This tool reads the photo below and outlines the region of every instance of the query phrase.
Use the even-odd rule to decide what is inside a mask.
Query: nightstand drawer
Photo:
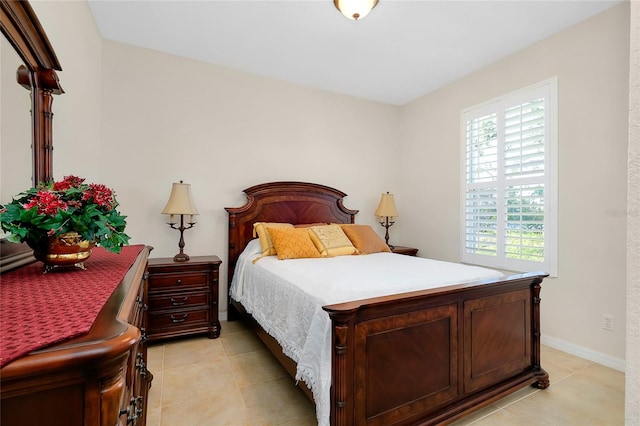
[[[186,308],[203,307],[209,307],[209,292],[198,292],[192,293],[182,292],[180,293],[173,293],[158,295],[153,295],[149,297],[149,306],[152,312],[155,312],[165,310],[173,310]]]
[[[149,278],[149,290],[151,294],[156,290],[167,290],[174,287],[177,289],[182,289],[188,287],[205,288],[208,284],[208,273],[204,272],[205,273],[195,273],[167,274],[157,275],[151,274]]]
[[[201,310],[176,311],[161,313],[153,313],[148,316],[150,328],[160,333],[166,330],[178,328],[190,328],[194,326],[201,325],[206,327],[209,323],[209,309],[203,309]]]

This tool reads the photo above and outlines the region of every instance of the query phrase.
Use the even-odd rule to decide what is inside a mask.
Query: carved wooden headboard
[[[278,222],[296,224],[325,223],[353,223],[358,210],[350,210],[343,206],[343,199],[346,194],[334,188],[312,183],[283,181],[266,183],[250,187],[243,191],[247,197],[247,203],[240,207],[229,207],[225,208],[229,215],[228,280],[230,285],[238,257],[253,237],[253,223],[258,222]]]

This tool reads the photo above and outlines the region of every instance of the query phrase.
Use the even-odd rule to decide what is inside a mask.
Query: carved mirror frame
[[[53,113],[52,111],[53,95],[64,93],[58,79],[56,72],[62,69],[47,36],[30,4],[25,0],[0,0],[0,30],[14,48],[24,64],[17,69],[17,82],[31,92],[32,151],[33,157],[32,184],[53,181],[52,152],[53,151],[52,126]],[[3,240],[0,258],[0,271],[8,270],[32,261],[30,249],[25,245],[10,244]]]

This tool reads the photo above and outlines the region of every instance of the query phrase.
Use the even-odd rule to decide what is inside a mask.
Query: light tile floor
[[[148,367],[154,376],[148,403],[147,426],[283,425],[290,426],[316,425],[314,407],[258,339],[240,321],[222,322],[222,334],[217,340],[199,336],[150,345]],[[478,426],[499,425],[519,426],[540,425],[567,426],[611,426],[624,424],[624,374],[620,372],[548,347],[542,346],[542,365],[551,376],[551,386],[545,390],[525,388],[456,422],[455,426],[474,425]]]

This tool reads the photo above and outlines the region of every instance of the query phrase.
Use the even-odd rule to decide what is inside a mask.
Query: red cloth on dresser
[[[108,252],[102,248],[93,249],[91,257],[85,261],[86,270],[55,270],[43,275],[43,264],[38,262],[7,273],[0,276],[0,367],[31,352],[88,332],[101,309],[133,264],[145,245],[124,246],[120,254]]]

